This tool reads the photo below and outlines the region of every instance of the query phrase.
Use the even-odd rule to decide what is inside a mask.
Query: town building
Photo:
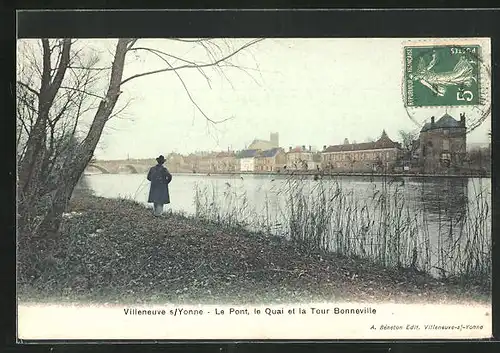
[[[251,172],[255,171],[255,158],[257,154],[258,154],[260,150],[254,149],[248,149],[240,151],[236,154],[236,158],[238,161],[239,166],[239,170],[242,172]]]
[[[321,154],[314,149],[309,145],[307,149],[304,144],[303,146],[298,146],[294,148],[290,147],[286,155],[286,170],[318,170],[321,166]]]
[[[216,172],[216,168],[217,162],[216,158],[217,152],[210,152],[206,153],[203,153],[200,157],[198,164],[199,168],[199,172],[205,173]]]
[[[200,171],[200,161],[202,157],[200,155],[193,153],[191,153],[183,159],[186,165],[186,168],[190,170],[191,172],[195,173]]]
[[[236,154],[232,151],[228,151],[226,152],[221,152],[216,154],[215,157],[215,171],[218,172],[235,172],[239,170],[239,164],[237,159],[236,158]]]
[[[430,121],[423,126],[420,132],[419,139],[419,155],[420,165],[424,173],[439,173],[459,169],[463,167],[466,154],[466,135],[465,114],[460,114],[460,120],[455,119],[446,113],[436,122],[435,117],[431,117]]]
[[[279,146],[279,133],[275,132],[277,133],[271,133],[270,136],[270,140],[266,140],[254,139],[251,144],[246,148],[249,150],[268,150],[274,148],[278,148]]]
[[[169,154],[168,154],[166,158],[166,163],[165,163],[171,173],[172,172],[177,173],[182,171],[182,167],[185,163],[184,158],[181,154],[173,152]]]
[[[282,170],[286,163],[286,154],[282,148],[272,148],[272,149],[261,151],[255,155],[255,164],[254,171],[260,171],[277,172]]]
[[[401,147],[399,143],[392,141],[388,136],[384,129],[381,136],[377,141],[360,143],[350,143],[346,138],[344,144],[328,146],[324,146],[322,153],[322,169],[334,172],[387,172],[392,171],[399,161],[401,156]]]

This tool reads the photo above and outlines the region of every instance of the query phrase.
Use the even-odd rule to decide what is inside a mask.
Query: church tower
[[[277,132],[270,134],[270,142],[272,143],[273,147],[279,147],[279,133]]]

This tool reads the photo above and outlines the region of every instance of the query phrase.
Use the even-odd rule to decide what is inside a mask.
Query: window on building
[[[442,149],[443,147],[443,151],[449,151],[449,140],[447,139],[443,139],[442,144],[443,144]]]
[[[450,167],[451,163],[451,155],[448,153],[442,153],[441,156],[441,161],[440,161],[442,166],[445,167]]]
[[[441,159],[444,160],[451,160],[451,156],[450,153],[442,153],[441,155]]]

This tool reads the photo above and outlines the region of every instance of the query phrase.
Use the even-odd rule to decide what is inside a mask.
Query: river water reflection
[[[352,234],[343,236],[349,242],[365,229],[370,229],[371,238],[366,237],[359,241],[355,251],[345,248],[343,252],[370,253],[379,257],[381,252],[394,251],[388,241],[384,240],[383,248],[374,249],[373,243],[379,242],[382,233],[392,237],[402,232],[415,232],[415,239],[408,237],[406,250],[396,249],[405,253],[404,258],[411,258],[412,249],[418,247],[420,262],[424,261],[427,268],[445,268],[450,271],[467,266],[462,255],[466,246],[471,246],[471,238],[480,239],[481,245],[477,250],[489,255],[491,232],[491,183],[490,179],[460,178],[414,178],[384,179],[380,177],[360,177],[348,176],[316,181],[311,177],[292,182],[284,176],[258,175],[224,175],[174,174],[170,189],[171,200],[170,209],[191,214],[196,214],[195,196],[198,190],[198,206],[213,213],[228,215],[238,208],[238,214],[252,229],[266,225],[268,231],[286,235],[290,230],[289,223],[290,195],[297,190],[308,200],[322,194],[317,190],[329,189],[330,207],[337,207],[338,203],[345,203],[336,211],[347,216],[349,222],[360,223],[350,225]],[[96,195],[113,198],[126,197],[146,204],[150,184],[142,174],[86,174],[83,179]],[[380,207],[378,195],[385,195],[392,210],[387,211],[387,206]],[[454,246],[453,251],[448,248],[446,254],[442,251],[445,239]],[[331,234],[345,233],[343,228],[330,229]],[[416,223],[403,226],[399,218]],[[340,189],[345,198],[334,200]],[[349,227],[345,220],[341,221],[337,213],[337,222]],[[355,208],[359,208],[352,216],[346,215]],[[379,226],[383,222],[392,224]],[[428,254],[422,254],[425,247]],[[407,243],[398,240],[402,245]]]

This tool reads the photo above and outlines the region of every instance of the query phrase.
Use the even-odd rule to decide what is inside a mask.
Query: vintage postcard
[[[252,339],[450,339],[491,337],[491,53],[490,38],[126,38],[104,39],[18,39],[17,58],[18,268],[18,339],[144,339],[167,340]]]

